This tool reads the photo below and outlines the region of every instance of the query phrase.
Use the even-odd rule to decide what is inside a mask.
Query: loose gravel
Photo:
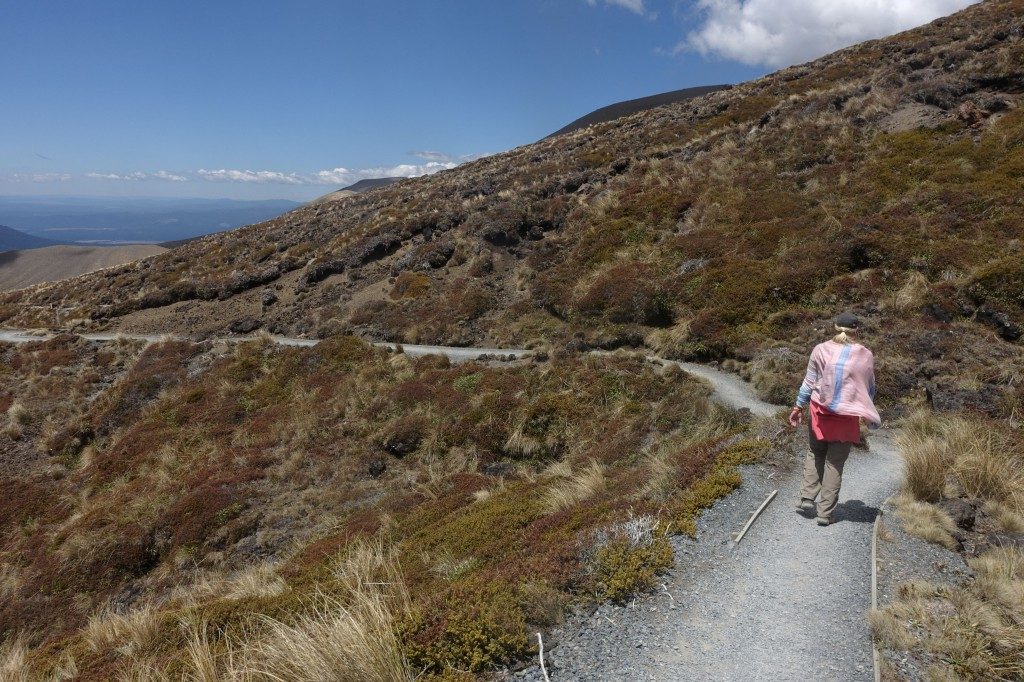
[[[873,520],[882,502],[895,491],[901,478],[901,466],[891,434],[881,430],[871,436],[870,451],[855,449],[846,466],[840,504],[830,527],[819,527],[793,509],[799,494],[804,443],[789,462],[748,466],[743,469],[744,485],[700,517],[697,538],[674,538],[676,567],[664,577],[662,588],[623,607],[604,604],[591,613],[574,615],[549,635],[546,660],[551,680],[872,680],[872,647],[865,615],[870,606],[870,545]],[[757,401],[737,378],[710,369],[700,374],[715,384],[719,399],[758,414],[774,414],[780,408]],[[775,488],[780,492],[737,547],[731,537]],[[538,666],[507,674],[508,679],[544,680]],[[742,402],[734,398],[740,387],[744,392]]]

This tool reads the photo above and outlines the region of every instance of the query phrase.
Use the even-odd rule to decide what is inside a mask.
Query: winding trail
[[[551,680],[779,681],[798,680],[873,680],[872,644],[865,615],[870,606],[870,547],[872,523],[883,501],[897,489],[903,473],[892,433],[882,430],[870,435],[870,450],[855,450],[846,464],[840,501],[831,526],[823,528],[795,511],[807,436],[801,436],[796,458],[785,466],[755,465],[743,468],[744,485],[710,509],[699,519],[697,539],[675,538],[676,566],[658,592],[627,607],[604,605],[580,623],[569,623],[558,634],[562,644],[551,654]],[[781,407],[757,400],[750,386],[735,376],[702,365],[675,363],[713,383],[717,400],[762,416],[777,414]],[[731,537],[774,488],[780,492],[737,546]],[[523,679],[542,680],[532,668],[514,676]]]
[[[847,462],[839,504],[832,525],[823,529],[793,509],[800,490],[803,443],[794,462],[782,469],[760,464],[744,468],[744,485],[710,509],[699,519],[697,539],[674,538],[677,568],[668,576],[660,592],[627,608],[604,605],[583,622],[567,624],[548,662],[552,680],[632,679],[678,681],[872,680],[872,647],[865,614],[870,605],[870,540],[873,520],[883,501],[896,490],[903,472],[892,434],[883,430],[872,434],[869,450],[855,450]],[[774,416],[782,408],[760,401],[739,377],[702,365],[648,358],[652,363],[673,364],[712,383],[715,399],[758,416]],[[455,363],[490,356],[522,358],[532,354],[530,350],[401,345],[408,355],[443,354]],[[737,546],[730,539],[769,491],[778,488],[779,494]],[[176,336],[104,333],[81,335],[92,341],[111,341],[120,337],[153,342]],[[53,336],[16,330],[0,330],[0,342],[25,343]],[[311,346],[318,342],[312,339],[271,337],[278,345]],[[514,678],[543,680],[537,667],[515,673]],[[227,342],[251,341],[257,337],[238,336],[215,339]],[[395,344],[377,343],[378,347],[396,348]]]
[[[524,349],[477,348],[389,343],[390,342],[372,342],[374,346],[394,350],[400,346],[405,354],[412,356],[419,356],[435,354],[445,355],[453,362],[464,362],[478,359],[484,356],[497,356],[521,358],[531,355],[532,351]],[[185,336],[164,334],[115,333],[95,333],[75,334],[89,341],[106,342],[122,339],[136,340],[152,343],[167,339],[183,341],[192,341],[196,340]],[[54,333],[7,329],[0,329],[0,342],[15,343],[25,343],[43,341],[54,337]],[[314,339],[270,335],[269,338],[275,343],[282,346],[309,347],[317,345],[320,340]],[[241,343],[259,340],[259,336],[226,336],[206,339],[212,341],[230,343]]]

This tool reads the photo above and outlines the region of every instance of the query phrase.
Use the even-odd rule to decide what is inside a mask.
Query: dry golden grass
[[[27,648],[22,638],[14,638],[0,645],[0,680],[7,682],[31,682],[32,678],[27,663]]]
[[[911,441],[909,436],[905,434],[900,439],[900,446],[905,464],[905,489],[916,499],[928,502],[935,502],[941,499],[946,491],[947,482],[955,461],[955,455],[945,442],[935,437],[926,437]]]
[[[982,511],[997,523],[1002,530],[1013,533],[1024,533],[1024,516],[1005,505],[1001,503],[993,501],[988,501],[982,506]]]
[[[891,300],[886,302],[888,306],[898,311],[905,311],[919,308],[929,290],[929,283],[927,277],[918,271],[911,271],[905,283],[894,295]]]
[[[884,647],[899,652],[911,651],[926,666],[929,679],[967,679],[1010,680],[1024,677],[1024,556],[1019,549],[996,549],[969,562],[977,577],[961,587],[934,586],[923,582],[908,583],[900,587],[898,598],[889,605],[870,614],[869,619],[875,639]]]
[[[520,424],[512,432],[503,449],[511,455],[526,458],[531,458],[544,450],[544,443],[540,440],[525,433],[525,424]]]
[[[275,680],[325,680],[346,679],[385,682],[413,679],[394,629],[393,613],[383,592],[372,590],[358,592],[348,604],[325,596],[308,612],[292,624],[268,620],[265,635],[250,651],[248,665],[253,678]]]
[[[205,576],[186,586],[178,588],[171,594],[170,600],[185,605],[192,605],[216,599],[241,600],[256,598],[278,596],[287,590],[287,583],[277,574],[272,564],[260,564],[246,569],[232,576]]]
[[[905,494],[901,494],[893,498],[897,516],[902,520],[904,529],[910,534],[927,541],[939,544],[951,550],[956,550],[957,543],[953,536],[957,526],[949,515],[934,505],[916,500]]]
[[[431,572],[449,582],[453,582],[466,573],[474,568],[479,564],[479,560],[473,557],[468,557],[460,559],[454,556],[450,550],[446,549],[436,555],[431,562],[430,557],[425,557],[425,563],[431,564]]]
[[[7,418],[7,423],[4,428],[4,433],[14,440],[19,439],[23,433],[25,428],[32,422],[33,416],[26,406],[19,402],[13,402],[7,410],[6,414]]]
[[[162,613],[156,608],[148,604],[121,614],[110,611],[105,611],[92,615],[83,631],[84,640],[95,651],[114,650],[123,655],[132,655],[147,649],[159,637]]]
[[[906,490],[918,500],[933,502],[947,496],[959,494],[1002,502],[1017,510],[1024,501],[1024,461],[1017,445],[983,423],[960,416],[918,412],[907,421],[899,438],[899,444],[906,466]]]
[[[178,665],[182,667],[172,675],[164,665],[142,656],[126,662],[123,680],[158,680],[181,679],[199,682],[257,682],[359,680],[387,682],[415,679],[402,652],[397,625],[399,619],[409,614],[410,600],[398,563],[397,550],[378,540],[355,544],[334,562],[331,594],[317,592],[301,615],[286,621],[264,616],[229,635],[212,635],[215,631],[199,613],[180,622],[185,642]],[[110,636],[112,618],[106,618],[96,629],[107,644],[119,642],[123,638]],[[258,585],[266,585],[266,578],[257,578]]]
[[[607,482],[605,466],[595,461],[591,461],[587,467],[580,471],[574,472],[570,470],[568,474],[557,479],[546,492],[544,498],[545,509],[550,513],[561,511],[592,497],[602,491],[606,486]]]

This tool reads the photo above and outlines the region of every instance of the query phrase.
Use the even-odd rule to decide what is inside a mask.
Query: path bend
[[[677,568],[665,580],[664,597],[641,609],[617,609],[605,604],[604,621],[595,618],[567,635],[551,656],[552,680],[632,679],[678,681],[872,680],[872,647],[865,614],[870,605],[870,539],[873,520],[883,501],[896,490],[903,473],[892,434],[884,430],[873,433],[869,450],[855,450],[847,463],[835,523],[825,529],[793,511],[799,493],[801,448],[795,465],[783,470],[757,465],[744,468],[744,486],[709,509],[699,520],[697,539],[675,538]],[[662,364],[673,364],[712,383],[715,399],[759,416],[776,415],[781,407],[760,401],[739,377],[702,365],[648,358]],[[444,354],[456,363],[486,356],[527,357],[530,350],[401,345],[408,355]],[[737,547],[731,543],[731,536],[772,489],[780,492]],[[94,342],[128,338],[154,342],[175,336],[113,333],[81,335]],[[23,343],[53,337],[16,330],[0,330],[0,342]],[[275,344],[310,347],[318,342],[312,339],[271,337]],[[537,669],[524,671],[518,677],[542,680]],[[252,340],[256,337],[225,337],[217,340],[235,342]],[[376,343],[394,350],[396,344]]]

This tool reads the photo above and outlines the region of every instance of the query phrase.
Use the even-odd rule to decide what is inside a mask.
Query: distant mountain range
[[[587,126],[612,120],[656,107],[679,102],[698,97],[720,90],[733,87],[725,84],[687,88],[620,102],[605,106],[595,110],[577,119],[547,137],[550,138],[577,130]]]
[[[407,178],[403,177],[384,177],[382,178],[370,178],[361,180],[353,184],[321,196],[307,203],[310,205],[336,201],[373,189],[389,186],[394,183]]]
[[[0,224],[0,252],[26,249],[30,249],[54,245],[55,242],[28,234]]]
[[[389,185],[407,178],[401,177],[383,177],[381,178],[370,178],[361,180],[342,189],[357,193]]]

